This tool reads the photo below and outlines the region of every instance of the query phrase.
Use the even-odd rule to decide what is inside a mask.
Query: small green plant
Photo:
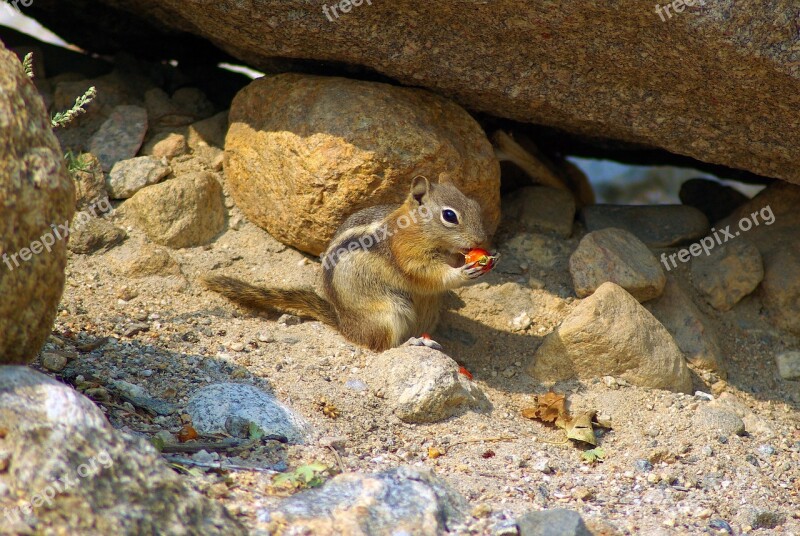
[[[33,52],[28,52],[30,53],[26,54],[22,62],[23,68],[27,76],[32,79],[34,78],[33,63]]]
[[[597,448],[591,449],[586,451],[581,454],[581,457],[586,464],[592,465],[603,461],[605,457],[605,452],[603,448]]]
[[[65,126],[74,120],[79,115],[86,112],[85,106],[89,104],[96,96],[96,89],[93,85],[81,96],[77,98],[72,108],[64,112],[59,112],[54,115],[51,120],[51,124],[53,128],[61,127]]]
[[[74,175],[76,172],[80,171],[84,172],[89,171],[88,163],[84,160],[84,153],[80,153],[76,155],[73,151],[69,151],[63,155],[67,166],[67,169],[70,175]]]
[[[298,489],[312,488],[320,486],[324,483],[325,479],[330,473],[330,468],[323,464],[317,462],[297,467],[294,471],[278,474],[273,477],[273,485],[277,487],[287,487],[293,490]]]
[[[97,95],[96,89],[93,85],[81,96],[77,98],[72,108],[66,111],[56,113],[51,119],[51,126],[54,128],[63,127],[70,123],[79,115],[86,112],[85,108]],[[34,75],[33,68],[33,53],[27,53],[23,59],[22,64],[24,71],[29,78],[33,79]]]

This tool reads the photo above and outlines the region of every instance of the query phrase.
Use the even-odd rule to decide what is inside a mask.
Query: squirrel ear
[[[439,184],[453,184],[452,178],[450,174],[448,173],[443,172],[439,174]]]
[[[430,184],[427,178],[423,176],[419,175],[414,178],[412,182],[411,191],[411,196],[420,204],[422,204],[422,200],[425,195],[427,195],[430,189]]]

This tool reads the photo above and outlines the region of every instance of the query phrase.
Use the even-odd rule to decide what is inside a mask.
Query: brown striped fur
[[[480,206],[442,178],[439,184],[430,184],[426,178],[416,177],[405,202],[399,206],[377,206],[359,211],[346,220],[338,230],[323,258],[323,297],[310,289],[292,289],[286,290],[258,287],[225,276],[210,276],[203,280],[206,287],[220,293],[235,302],[251,308],[283,311],[317,319],[336,328],[350,341],[380,351],[402,344],[410,337],[433,331],[438,321],[443,293],[470,281],[459,264],[464,264],[462,252],[485,244],[487,238],[482,226]],[[446,206],[459,214],[459,225],[446,225],[440,214]],[[382,229],[388,230],[389,236],[366,247],[366,237],[382,237]],[[426,213],[431,214],[429,220],[422,216]]]

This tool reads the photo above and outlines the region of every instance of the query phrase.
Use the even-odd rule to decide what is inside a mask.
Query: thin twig
[[[456,442],[449,445],[444,449],[446,455],[450,448],[458,445],[475,443],[486,442],[491,442],[510,441],[515,440],[520,438],[514,436],[500,436],[496,437],[486,438],[469,439]]]

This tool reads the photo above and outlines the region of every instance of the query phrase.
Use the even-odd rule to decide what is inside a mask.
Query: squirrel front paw
[[[478,261],[472,263],[466,264],[459,269],[462,277],[468,280],[473,280],[487,274],[488,272],[485,265],[481,265]]]

